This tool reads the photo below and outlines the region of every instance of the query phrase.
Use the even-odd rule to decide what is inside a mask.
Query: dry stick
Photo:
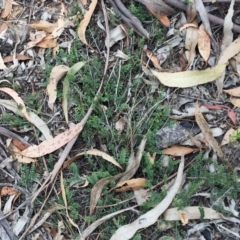
[[[145,37],[148,38],[149,38],[149,34],[144,28],[142,25],[142,24],[139,19],[132,14],[125,6],[120,0],[109,0],[110,4],[115,8],[115,10],[119,12],[124,22],[125,22],[130,26],[134,28],[140,35]]]
[[[173,0],[165,0],[165,2],[171,5],[184,11],[188,10],[187,9],[187,5],[179,1]],[[224,24],[224,20],[211,14],[208,14],[209,21],[213,23],[218,24],[223,26]],[[240,27],[239,25],[233,24],[233,31],[240,33]]]

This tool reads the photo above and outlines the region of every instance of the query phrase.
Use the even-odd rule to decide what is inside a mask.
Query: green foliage
[[[0,117],[1,121],[1,123],[8,126],[22,128],[23,126],[24,125],[28,127],[30,126],[30,123],[28,121],[21,117],[17,115],[10,113],[6,113],[8,114],[5,114]]]
[[[142,5],[134,3],[131,3],[129,9],[132,13],[133,14],[142,22],[151,20],[151,16],[147,10],[146,12],[146,7],[145,9]]]
[[[30,188],[31,188],[33,183],[37,180],[38,180],[40,176],[41,175],[37,172],[35,163],[30,163],[32,164],[25,164],[21,165],[20,172],[21,179],[20,177],[19,181],[19,184],[25,187]]]

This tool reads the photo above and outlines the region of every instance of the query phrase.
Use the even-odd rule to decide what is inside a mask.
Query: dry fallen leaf
[[[2,188],[0,193],[0,197],[3,196],[16,194],[17,192],[14,188],[5,186],[3,187]]]
[[[81,234],[80,230],[78,226],[69,215],[68,210],[68,206],[67,202],[66,193],[63,181],[63,174],[61,170],[60,179],[60,184],[61,188],[62,196],[66,211],[66,216],[67,214],[68,219],[72,226],[74,226],[76,229],[77,227],[77,229],[80,234],[81,236]]]
[[[38,128],[45,138],[48,139],[52,138],[52,135],[50,130],[45,122],[36,114],[34,112],[28,111],[29,117],[29,121]],[[22,117],[24,117],[24,115],[19,109],[16,102],[12,101],[13,100],[8,100],[0,99],[0,105],[4,106],[4,107],[18,115]]]
[[[210,68],[205,69],[207,70],[193,71],[178,72],[174,73],[159,72],[152,70],[151,70],[155,77],[157,77],[162,84],[169,87],[175,87],[184,88],[196,86],[202,84],[213,81],[219,77],[225,69],[225,65],[223,64]]]
[[[225,134],[220,145],[221,146],[228,144],[231,140],[231,138],[232,134],[236,131],[232,128],[230,128]]]
[[[147,180],[144,178],[137,178],[135,179],[128,180],[121,182],[119,182],[114,188],[116,192],[125,192],[131,190],[136,190],[142,188],[146,184]]]
[[[25,105],[23,101],[18,95],[15,91],[9,88],[5,87],[6,88],[0,88],[0,91],[2,91],[6,93],[12,97],[16,102],[18,105],[19,109],[27,119],[29,122],[30,120],[29,115],[26,109]]]
[[[21,156],[21,151],[14,145],[12,143],[11,139],[7,139],[6,143],[7,147],[11,153],[14,160],[18,160],[18,162],[28,163],[35,162],[36,162],[36,159],[30,157],[26,157],[22,155]]]
[[[167,155],[176,156],[181,156],[182,154],[185,155],[189,154],[197,150],[200,150],[197,148],[193,148],[181,146],[174,145],[169,148],[165,149],[163,149],[163,153]]]
[[[57,97],[57,93],[56,90],[58,82],[62,79],[63,75],[64,77],[67,72],[68,72],[70,68],[68,66],[64,65],[58,65],[53,68],[50,74],[50,79],[49,83],[47,87],[47,93],[49,97],[48,104],[49,108],[52,110]]]
[[[111,238],[110,240],[116,240],[123,239],[123,235],[125,240],[131,239],[138,230],[150,226],[155,223],[158,219],[161,214],[167,209],[172,202],[179,189],[181,185],[183,175],[184,165],[184,157],[182,156],[180,164],[178,170],[177,176],[173,186],[171,188],[168,192],[165,198],[155,207],[146,213],[140,216],[134,221],[131,223],[120,227],[114,234]]]
[[[32,60],[32,58],[28,56],[20,54],[16,54],[16,59],[21,60]],[[14,55],[10,55],[8,56],[7,56],[3,58],[4,63],[12,62],[13,60]]]
[[[210,37],[207,32],[206,32],[203,24],[201,24],[199,28],[198,35],[198,48],[201,55],[206,62],[207,62],[208,59],[210,55],[211,47],[211,41]]]
[[[5,5],[3,10],[1,12],[1,18],[7,18],[11,12],[12,10],[12,3],[11,2],[7,0],[6,2],[5,0]]]
[[[77,135],[82,131],[83,127],[84,124],[81,122],[77,124],[72,128],[58,135],[54,138],[50,139],[44,141],[38,145],[35,145],[31,146],[27,149],[21,152],[22,155],[27,157],[31,157],[33,158],[43,156],[52,152],[60,148],[66,144],[70,141]]]
[[[240,98],[231,97],[230,100],[231,103],[236,107],[240,108]]]
[[[196,105],[195,115],[196,117],[196,121],[204,136],[206,140],[209,145],[214,150],[221,159],[224,157],[223,153],[216,140],[213,136],[211,132],[211,130],[203,116],[201,112],[197,100]]]
[[[236,88],[226,90],[222,90],[232,96],[236,97],[240,97],[240,87],[236,87]]]
[[[148,49],[144,49],[144,51],[148,57],[152,62],[157,69],[162,72],[163,71],[165,70],[160,66],[160,65],[156,55],[155,55]]]
[[[98,0],[92,0],[90,5],[89,6],[88,10],[85,14],[83,19],[80,23],[77,31],[78,33],[78,35],[81,41],[85,44],[91,48],[92,48],[87,42],[85,35],[86,29],[91,19],[91,17],[94,11],[97,4]]]
[[[103,188],[112,181],[116,181],[117,180],[125,174],[125,172],[124,172],[117,175],[105,178],[102,179],[97,182],[93,187],[91,191],[90,204],[90,215],[92,215],[95,209],[97,203],[101,195]]]
[[[126,169],[126,174],[124,174],[121,178],[119,182],[120,182],[131,179],[135,174],[139,167],[142,157],[143,152],[146,144],[147,139],[146,136],[144,136],[138,148],[138,150],[136,156],[134,152],[132,152],[130,157],[128,161],[128,165]]]
[[[44,31],[48,33],[52,33],[54,30],[54,29],[58,27],[58,23],[51,23],[44,20],[40,20],[34,23],[28,25],[36,30],[40,31]]]
[[[101,151],[97,149],[90,149],[92,150],[88,150],[84,152],[78,154],[68,160],[64,162],[63,167],[63,169],[70,165],[71,163],[81,156],[83,156],[87,154],[88,155],[99,156],[115,165],[116,166],[122,169],[122,168],[116,160],[112,157],[106,153]]]
[[[106,221],[114,217],[115,216],[124,212],[127,211],[134,209],[134,207],[129,207],[131,208],[127,208],[116,212],[114,212],[103,217],[94,222],[83,231],[82,235],[78,238],[75,240],[84,240],[99,226]]]

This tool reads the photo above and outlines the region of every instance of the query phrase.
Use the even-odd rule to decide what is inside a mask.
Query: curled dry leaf
[[[57,97],[57,93],[56,91],[57,85],[60,79],[69,71],[69,67],[64,65],[58,65],[53,68],[50,75],[50,79],[49,83],[47,87],[47,93],[49,97],[48,104],[49,108],[52,110]]]
[[[184,211],[180,211],[180,219],[181,221],[183,226],[187,225],[188,223],[188,217],[186,212]]]
[[[115,43],[125,38],[126,36],[126,34],[122,26],[123,25],[119,25],[113,29],[109,32],[109,47],[113,46]],[[105,41],[105,45],[107,46],[108,45],[107,38]]]
[[[7,144],[6,144],[8,148],[12,155],[13,159],[18,160],[18,162],[28,163],[35,162],[36,162],[36,159],[30,157],[26,157],[22,155],[21,156],[21,151],[16,146],[12,144],[11,139],[7,139]]]
[[[200,149],[196,148],[193,148],[181,146],[180,146],[175,145],[171,147],[163,150],[163,153],[167,155],[176,156],[182,156],[182,154],[185,155],[189,154]]]
[[[125,172],[124,172],[117,175],[105,178],[102,179],[97,182],[93,187],[91,191],[90,204],[90,215],[92,215],[96,206],[97,203],[101,195],[103,188],[112,181],[116,181],[117,180],[124,175],[125,175]]]
[[[169,206],[171,204],[181,185],[183,175],[184,165],[184,157],[182,156],[180,164],[178,170],[177,176],[174,184],[164,199],[155,207],[146,213],[137,218],[135,221],[129,224],[123,226],[118,229],[111,238],[110,240],[116,240],[123,239],[123,235],[125,240],[131,239],[134,235],[139,229],[146,228],[151,225],[155,223],[159,217]]]
[[[84,152],[80,153],[75,156],[71,158],[67,161],[64,163],[63,168],[66,168],[68,166],[75,160],[81,156],[83,156],[87,154],[88,155],[99,156],[111,163],[118,167],[122,169],[122,168],[116,160],[112,157],[106,153],[101,151],[97,149],[90,149],[92,150],[88,150]]]
[[[25,105],[23,101],[14,90],[4,87],[6,88],[0,88],[0,91],[2,91],[6,93],[12,97],[16,102],[18,106],[18,107],[23,114],[27,119],[29,122],[30,120],[29,115],[26,109]]]
[[[201,55],[206,62],[207,62],[208,59],[210,55],[211,47],[211,41],[210,37],[207,32],[206,32],[203,24],[201,24],[199,28],[198,35],[198,48]]]
[[[121,182],[119,182],[115,187],[115,191],[118,192],[125,192],[131,190],[136,190],[142,188],[146,184],[147,180],[144,178],[138,178],[134,179],[128,180]]]
[[[134,152],[132,152],[130,157],[128,161],[128,166],[127,166],[125,174],[122,176],[119,182],[120,182],[131,179],[135,174],[139,167],[142,157],[143,151],[144,151],[147,139],[146,136],[144,136],[138,148],[138,150],[136,156]]]
[[[196,112],[195,110],[196,121],[204,136],[207,142],[212,149],[216,152],[218,156],[222,159],[224,155],[216,140],[213,136],[211,132],[211,130],[203,116],[201,112],[197,100],[196,105]]]
[[[189,27],[191,27],[198,28],[197,24],[191,23],[187,23],[183,25],[179,30],[181,31]]]
[[[225,69],[225,65],[223,64],[210,68],[205,69],[207,70],[193,71],[178,72],[174,73],[159,72],[152,70],[151,70],[155,77],[157,77],[160,82],[164,85],[170,87],[175,87],[184,88],[196,86],[202,84],[213,81],[219,77]]]
[[[144,49],[144,51],[148,57],[152,62],[156,68],[160,71],[164,71],[164,70],[160,65],[156,55],[155,55],[148,49]]]
[[[12,144],[16,147],[21,151],[22,151],[28,148],[29,146],[30,145],[26,145],[22,143],[22,142],[17,139],[13,139],[12,142]]]
[[[80,23],[77,31],[78,33],[78,35],[81,41],[85,44],[91,48],[92,48],[88,43],[85,36],[86,29],[90,21],[92,15],[94,11],[97,4],[98,0],[92,0],[90,5],[89,6],[88,11],[86,11],[86,12],[83,19]]]

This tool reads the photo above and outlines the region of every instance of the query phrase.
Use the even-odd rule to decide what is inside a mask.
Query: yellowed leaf
[[[210,68],[208,68],[205,70],[195,71],[191,71],[179,72],[173,73],[159,72],[152,70],[151,71],[155,77],[157,77],[162,84],[169,87],[176,87],[183,88],[196,86],[202,84],[213,81],[219,77],[225,69],[225,65],[224,64],[222,65],[218,65],[214,67]]]
[[[163,150],[163,153],[167,155],[176,156],[182,156],[182,154],[185,155],[189,154],[197,150],[200,150],[197,148],[193,148],[181,146],[180,146],[175,145],[171,147]]]
[[[47,93],[49,97],[48,104],[49,108],[52,110],[57,97],[57,91],[56,93],[57,87],[57,85],[60,79],[68,72],[70,68],[68,66],[64,65],[58,65],[53,68],[50,75],[50,79],[49,83],[47,87]]]
[[[29,119],[29,115],[26,109],[25,105],[23,101],[14,90],[4,87],[6,88],[0,88],[0,91],[2,91],[6,93],[12,97],[16,102],[18,105],[20,110],[24,115],[27,119],[27,120],[31,122],[30,117]]]
[[[1,13],[1,18],[7,18],[11,12],[12,10],[12,3],[10,1],[6,0],[5,2],[5,6]]]
[[[210,55],[211,47],[211,41],[210,37],[207,32],[206,32],[203,24],[201,24],[199,28],[198,35],[198,48],[201,55],[206,62],[207,62],[208,59]]]
[[[226,90],[222,90],[232,96],[239,97],[240,97],[240,87],[236,87],[236,88]]]
[[[42,30],[48,33],[52,33],[54,30],[55,29],[58,27],[58,23],[57,22],[55,23],[51,23],[44,20],[40,20],[34,23],[28,25],[36,30],[40,31]]]
[[[97,4],[98,0],[92,0],[88,10],[85,14],[83,19],[80,23],[79,27],[78,28],[78,35],[81,41],[85,44],[91,48],[92,48],[87,42],[85,35],[85,32],[88,25],[91,19],[91,17],[94,11]]]
[[[230,100],[233,105],[239,108],[240,108],[240,98],[231,97]]]
[[[121,182],[116,185],[115,190],[117,192],[125,192],[129,190],[136,190],[142,188],[146,184],[147,180],[144,178],[135,178],[137,179],[132,179]]]
[[[205,138],[205,139],[211,148],[212,148],[214,152],[216,152],[218,156],[222,159],[224,155],[216,140],[213,136],[211,130],[203,116],[201,112],[197,100],[196,104],[195,113],[196,121],[203,134],[203,135]]]
[[[40,145],[35,145],[31,146],[27,149],[21,152],[22,155],[25,156],[34,158],[37,157],[43,156],[52,152],[60,148],[66,144],[78,134],[82,131],[83,127],[83,122],[82,124],[81,122],[77,124],[72,128],[62,133],[51,139],[46,140],[39,144]]]

